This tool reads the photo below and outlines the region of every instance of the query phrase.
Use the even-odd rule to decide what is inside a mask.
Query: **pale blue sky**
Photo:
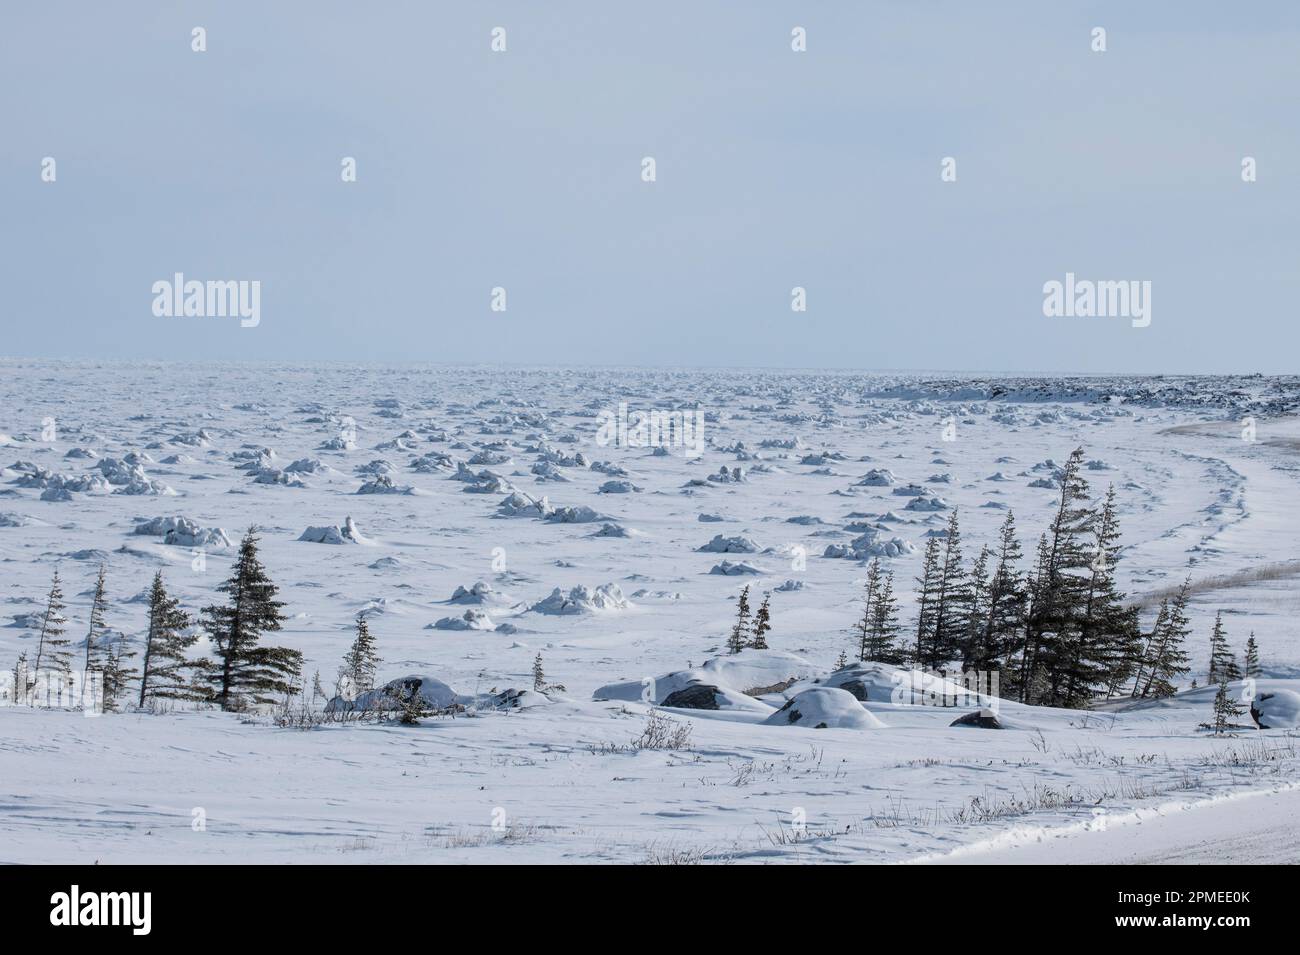
[[[179,3],[43,0],[0,12],[0,255],[4,310],[0,355],[125,358],[325,359],[1078,371],[1295,371],[1300,284],[1300,5],[1293,2],[806,2],[395,2],[201,0]],[[1070,270],[1083,278],[1151,280],[1152,324],[1043,317],[1041,285]],[[194,278],[262,281],[261,326],[243,330],[235,320],[155,318],[150,286],[178,271]],[[357,157],[359,182],[340,182],[340,157]],[[488,31],[505,26],[510,51],[493,55]],[[648,154],[658,161],[658,182],[642,183],[639,163]],[[957,157],[958,182],[940,182],[940,157]],[[208,53],[190,52],[191,27],[207,27]],[[790,288],[807,287],[809,311],[790,311]],[[808,29],[808,53],[790,52],[790,29]],[[490,312],[489,291],[507,287],[509,311]],[[1108,53],[1090,52],[1092,27],[1108,29]],[[58,182],[39,181],[43,156],[58,160]],[[1240,160],[1257,158],[1259,182],[1241,182]]]

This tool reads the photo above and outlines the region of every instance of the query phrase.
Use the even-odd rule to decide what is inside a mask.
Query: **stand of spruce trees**
[[[1039,539],[1031,571],[1024,571],[1014,516],[1009,510],[993,547],[982,547],[969,569],[965,566],[958,511],[953,510],[944,536],[928,539],[917,584],[916,628],[905,637],[898,626],[892,574],[882,574],[878,559],[869,564],[862,617],[853,626],[857,659],[909,665],[928,670],[997,671],[1000,695],[1030,704],[1082,709],[1097,699],[1117,696],[1156,697],[1171,695],[1189,670],[1184,645],[1191,630],[1186,613],[1190,580],[1171,601],[1164,601],[1151,632],[1142,632],[1138,610],[1117,587],[1116,568],[1121,558],[1120,531],[1114,488],[1096,502],[1084,476],[1084,449],[1072,451],[1060,474],[1061,492],[1050,525]],[[1219,626],[1213,639],[1212,680],[1222,673],[1235,680],[1241,674]],[[1248,667],[1258,667],[1258,650],[1248,645]]]

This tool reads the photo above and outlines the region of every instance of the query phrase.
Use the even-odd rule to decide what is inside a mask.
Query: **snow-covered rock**
[[[362,534],[353,519],[349,516],[345,520],[345,524],[341,527],[337,525],[319,526],[310,526],[301,534],[298,540],[303,541],[338,545],[352,543],[357,544],[369,542]]]
[[[727,537],[720,534],[707,543],[699,547],[697,551],[712,553],[755,553],[759,551],[758,545],[751,539],[741,536]]]
[[[884,724],[873,714],[864,709],[859,701],[845,690],[828,687],[815,687],[799,692],[763,722],[767,725],[793,726],[816,729],[835,728],[858,729],[875,729],[884,728]]]
[[[1295,728],[1300,725],[1300,693],[1285,688],[1271,691],[1259,693],[1250,703],[1250,715],[1260,729]]]
[[[573,588],[566,593],[557,586],[550,595],[534,604],[529,609],[533,612],[551,615],[571,615],[612,610],[623,610],[632,606],[617,584],[611,583],[591,588],[581,585]]]

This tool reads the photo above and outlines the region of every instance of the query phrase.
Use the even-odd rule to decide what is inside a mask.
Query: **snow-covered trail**
[[[1282,789],[1241,793],[1206,801],[1167,805],[1104,820],[1104,824],[1010,833],[980,845],[968,847],[948,855],[920,860],[930,864],[980,865],[1197,864],[1300,864],[1300,786]]]

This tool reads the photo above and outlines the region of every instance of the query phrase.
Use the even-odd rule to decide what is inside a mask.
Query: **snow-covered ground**
[[[948,725],[969,710],[889,702],[885,669],[859,715],[824,685],[859,613],[864,563],[822,554],[880,524],[907,622],[923,544],[959,505],[968,560],[1012,508],[1028,554],[1056,502],[1051,465],[1082,444],[1094,492],[1117,487],[1124,547],[1119,580],[1132,597],[1147,600],[1193,575],[1191,675],[1204,684],[1211,622],[1219,609],[1238,653],[1253,630],[1262,651],[1261,691],[1300,688],[1299,559],[1300,387],[1294,379],[1025,379],[741,371],[61,363],[0,361],[0,664],[34,646],[32,626],[56,563],[64,578],[73,638],[84,626],[95,570],[105,563],[112,600],[107,625],[137,639],[145,622],[142,595],[157,569],[191,612],[216,600],[241,533],[252,524],[290,620],[276,642],[299,649],[328,686],[363,611],[382,654],[381,679],[427,673],[474,701],[509,687],[530,688],[536,654],[557,689],[506,712],[481,708],[407,727],[389,723],[289,729],[212,710],[88,717],[72,712],[0,707],[0,860],[24,862],[277,861],[907,861],[977,846],[989,861],[1017,861],[1007,834],[1088,823],[1077,859],[1097,862],[1134,851],[1095,819],[1287,785],[1300,779],[1295,741],[1286,729],[1207,737],[1211,690],[1189,690],[1168,701],[1085,712],[1002,706],[1003,731]],[[653,751],[629,746],[648,722],[643,685],[661,702],[689,670],[712,673],[724,693],[721,710],[661,709],[691,733],[689,748]],[[629,413],[686,408],[703,413],[703,451],[610,445],[600,427],[624,403]],[[771,593],[773,650],[719,663],[738,593]],[[1207,840],[1234,817],[1230,801],[1186,812],[1186,824]],[[788,698],[828,729],[780,710]],[[1142,858],[1165,858],[1167,839]]]

